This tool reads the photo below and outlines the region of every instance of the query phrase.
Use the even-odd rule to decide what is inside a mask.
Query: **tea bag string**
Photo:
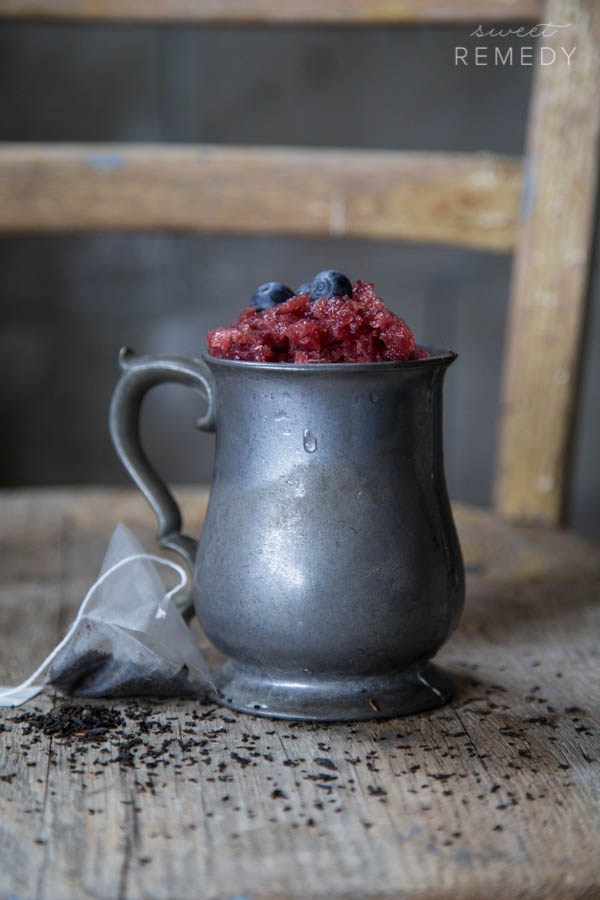
[[[138,560],[148,560],[169,567],[180,576],[180,582],[172,588],[165,594],[163,604],[170,599],[188,584],[189,578],[187,571],[180,565],[167,559],[148,553],[136,553],[123,558],[113,565],[97,579],[89,589],[82,602],[76,617],[62,639],[31,676],[18,686],[0,690],[0,700],[7,698],[32,686],[56,656],[66,645],[73,631],[84,613],[89,602],[98,588],[113,574],[126,564]],[[155,615],[160,618],[165,615],[161,604]]]

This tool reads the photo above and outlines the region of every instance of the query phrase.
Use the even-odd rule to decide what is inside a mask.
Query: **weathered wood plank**
[[[269,233],[439,242],[499,251],[510,250],[515,240],[522,170],[518,159],[482,154],[404,153],[391,151],[171,145],[3,145],[0,149],[0,231],[65,231],[98,229],[211,231],[248,234]]]
[[[567,534],[507,526],[481,510],[456,509],[469,575],[468,602],[462,625],[440,658],[456,675],[457,693],[453,703],[432,713],[384,722],[317,726],[257,719],[189,702],[113,705],[124,714],[126,726],[95,745],[29,734],[19,711],[1,711],[0,790],[0,894],[69,898],[169,898],[196,895],[211,900],[243,896],[259,900],[442,898],[473,900],[482,896],[561,899],[598,896],[597,836],[600,825],[597,786],[600,773],[600,669],[595,638],[600,624],[600,554],[597,547]],[[1,583],[0,680],[6,678],[5,651],[12,647],[19,676],[32,665],[26,646],[37,654],[56,639],[56,623],[47,617],[43,585],[51,583],[71,611],[100,564],[104,546],[117,519],[131,525],[152,549],[153,519],[142,498],[131,491],[49,491],[1,492],[0,539],[7,564]],[[181,494],[188,531],[199,532],[206,504],[205,491]],[[127,741],[138,737],[142,743],[129,746],[135,765],[126,764]],[[33,701],[47,711],[53,700]]]
[[[366,25],[426,23],[483,22],[513,22],[538,21],[542,10],[542,0],[328,0],[324,3],[317,0],[205,0],[4,0],[0,7],[0,17],[29,18],[57,20],[119,20],[169,22],[177,21],[215,24],[248,23],[347,24]]]
[[[552,524],[561,521],[564,512],[576,400],[582,354],[582,341],[596,198],[600,117],[597,89],[600,78],[600,7],[592,0],[550,0],[545,21],[570,23],[570,27],[545,40],[563,60],[537,69],[528,142],[524,212],[514,271],[508,330],[500,437],[496,506],[506,518],[537,520]],[[559,46],[574,54],[568,66]]]

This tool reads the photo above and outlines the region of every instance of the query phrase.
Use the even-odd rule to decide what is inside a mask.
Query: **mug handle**
[[[186,385],[202,392],[206,397],[208,405],[205,415],[196,421],[196,427],[207,432],[214,432],[216,408],[214,380],[209,368],[203,360],[164,355],[154,356],[137,356],[130,348],[122,347],[119,356],[119,363],[123,373],[113,393],[109,417],[110,434],[117,453],[125,467],[150,504],[158,519],[158,539],[161,546],[179,553],[193,570],[198,541],[181,533],[182,519],[180,510],[171,492],[149,461],[142,447],[139,432],[139,419],[142,402],[148,390],[161,383],[176,383]]]

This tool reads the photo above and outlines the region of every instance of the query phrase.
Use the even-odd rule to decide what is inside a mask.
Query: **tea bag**
[[[15,688],[0,688],[0,706],[17,706],[39,693],[47,685],[67,695],[89,697],[123,697],[144,696],[165,697],[204,696],[211,688],[210,675],[202,654],[176,605],[175,597],[187,586],[188,574],[182,567],[166,559],[146,553],[132,533],[120,523],[112,535],[98,579],[84,598],[76,618],[59,644],[27,681]],[[181,580],[176,587],[166,592],[153,562],[175,569]]]

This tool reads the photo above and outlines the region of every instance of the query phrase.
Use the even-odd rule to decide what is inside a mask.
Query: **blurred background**
[[[436,247],[350,241],[159,234],[90,234],[73,236],[5,236],[0,239],[0,357],[4,374],[0,389],[2,433],[0,479],[2,486],[127,483],[110,443],[107,426],[108,403],[118,376],[117,349],[127,343],[139,353],[199,354],[208,329],[231,322],[261,281],[280,280],[295,287],[323,268],[339,268],[353,278],[372,280],[388,307],[405,318],[421,343],[453,347],[461,356],[447,378],[445,432],[448,482],[452,498],[480,505],[490,504],[503,340],[511,263],[509,256]],[[454,46],[463,43],[470,28],[250,28],[42,25],[0,24],[0,141],[128,141],[195,142],[523,153],[531,67],[454,67]],[[149,395],[143,417],[144,440],[157,467],[171,482],[208,482],[212,468],[213,438],[192,428],[201,402],[192,392],[164,385]],[[593,289],[586,338],[586,357],[577,430],[569,526],[583,533],[600,536],[600,296]]]

